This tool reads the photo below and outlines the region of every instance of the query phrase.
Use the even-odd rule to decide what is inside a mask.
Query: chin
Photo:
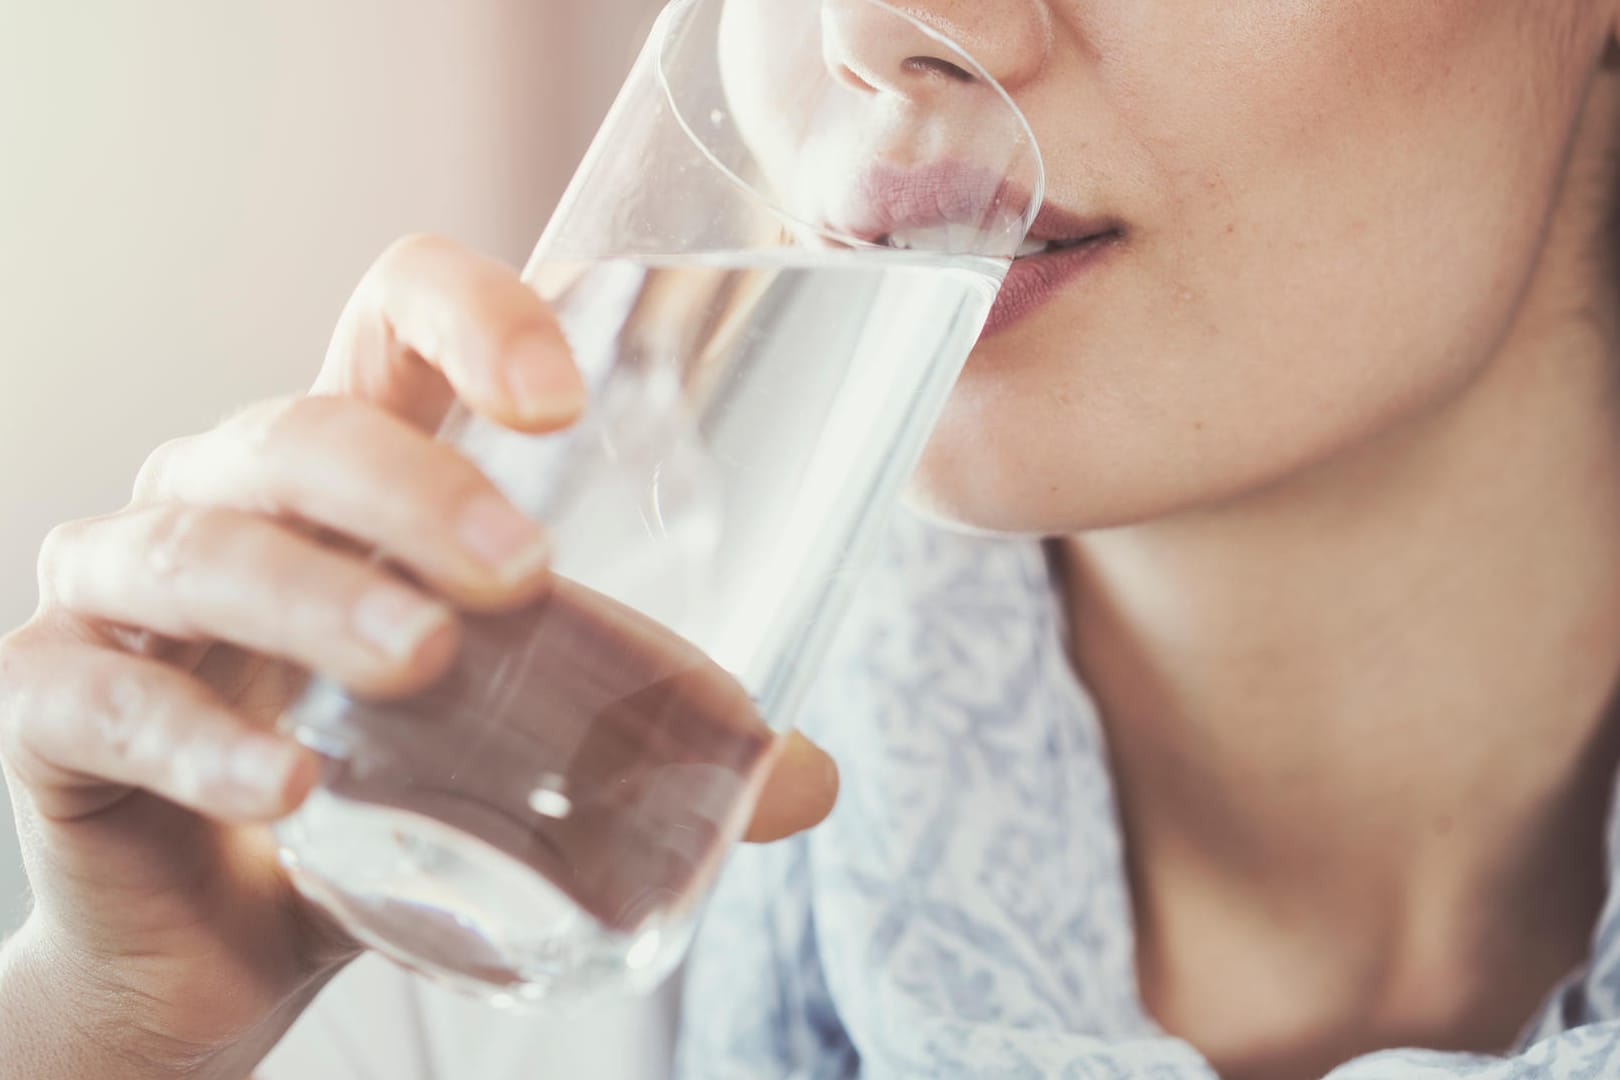
[[[1022,538],[1042,537],[1080,531],[1051,496],[1042,497],[994,479],[1001,470],[984,469],[982,460],[972,472],[941,466],[927,458],[904,492],[903,504],[908,511],[937,526],[956,532],[989,537]]]
[[[1218,477],[1175,465],[1174,458],[1150,462],[1148,453],[1104,432],[1080,434],[1073,420],[1046,425],[1027,413],[1021,425],[992,426],[982,414],[964,425],[961,416],[949,417],[936,433],[905,490],[903,502],[907,510],[943,528],[976,535],[1015,538],[1052,537],[1136,525],[1205,505]]]
[[[1008,368],[1005,358],[980,347],[947,406],[905,491],[904,506],[920,517],[951,530],[983,535],[1026,537],[1069,533],[1108,523],[1095,512],[1120,493],[1102,488],[1078,464],[1093,459],[1081,445],[1085,415],[1068,404],[1055,401],[1041,366],[1027,353],[1022,368]],[[1086,505],[1076,506],[1076,493],[1086,493]]]

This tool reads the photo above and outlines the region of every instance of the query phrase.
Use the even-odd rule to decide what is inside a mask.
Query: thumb
[[[787,735],[763,788],[745,839],[751,842],[768,842],[782,839],[817,825],[829,814],[835,804],[839,788],[839,776],[836,764],[826,752],[797,731]]]

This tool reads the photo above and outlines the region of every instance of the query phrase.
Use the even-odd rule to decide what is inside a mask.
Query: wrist
[[[260,1049],[246,1045],[217,1047],[194,1046],[165,1034],[164,1017],[150,1015],[151,1005],[137,993],[121,988],[118,980],[62,946],[38,919],[32,919],[0,948],[0,1080],[82,1080],[86,1077],[117,1077],[128,1080],[247,1080],[253,1067],[279,1036],[280,1030]]]
[[[42,932],[38,918],[32,918],[0,948],[0,1080],[61,1080],[89,1076],[128,1076],[135,1080],[172,1080],[178,1073],[165,1074],[155,1061],[141,1062],[141,1053],[133,1046],[117,1046],[118,1041],[132,1042],[133,1017],[119,1015],[126,1010],[83,978],[81,970]],[[123,1027],[122,1040],[115,1034]]]

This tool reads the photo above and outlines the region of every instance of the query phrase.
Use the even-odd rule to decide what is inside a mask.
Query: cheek
[[[1075,23],[1095,52],[1075,64],[1075,81],[1041,104],[1048,141],[1061,137],[1060,99],[1096,102],[1094,117],[1071,120],[1068,139],[1086,143],[1107,166],[1094,180],[1130,225],[1130,246],[1115,263],[1043,312],[1039,321],[982,345],[929,451],[917,494],[936,511],[983,527],[1057,532],[1137,520],[1266,486],[1360,444],[1457,392],[1486,364],[1517,308],[1540,245],[1579,91],[1572,75],[1554,93],[1528,94],[1523,89],[1552,46],[1529,49],[1518,2],[1198,2],[1076,4]]]
[[[1544,219],[1572,108],[1570,102],[1524,92],[1536,60],[1527,56],[1519,0],[1447,0],[1323,3],[1316,0],[1220,4],[1109,5],[1131,13],[1114,31],[1135,45],[1099,73],[1144,177],[1143,248],[1185,300],[1210,299],[1201,313],[1217,329],[1234,329],[1223,315],[1235,298],[1273,289],[1267,308],[1275,317],[1298,310],[1316,320],[1332,309],[1395,314],[1403,298],[1445,288],[1458,273],[1474,278],[1457,296],[1479,296],[1479,277],[1512,277]],[[1170,55],[1150,62],[1152,40]],[[1432,308],[1432,294],[1414,307]],[[1171,19],[1178,8],[1197,14]]]

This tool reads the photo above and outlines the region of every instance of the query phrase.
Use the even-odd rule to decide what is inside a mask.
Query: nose
[[[941,81],[971,82],[977,78],[955,53],[905,19],[901,19],[870,0],[825,0],[823,7],[827,61],[832,70],[857,88],[907,97],[919,97]],[[892,6],[960,45],[980,67],[1010,92],[1033,80],[1046,64],[1053,34],[1045,0],[910,0]]]

